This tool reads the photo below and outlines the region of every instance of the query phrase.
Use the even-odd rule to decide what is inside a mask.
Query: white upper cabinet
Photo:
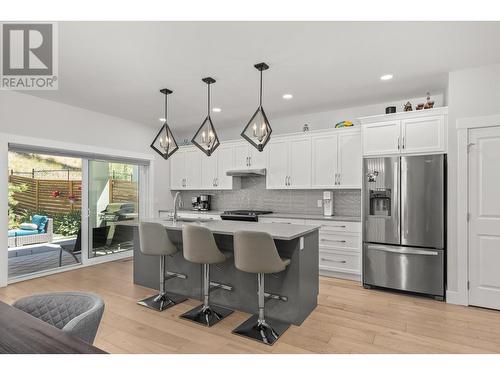
[[[338,167],[337,186],[341,188],[361,188],[362,161],[361,150],[361,136],[359,132],[354,133],[340,133],[338,139]]]
[[[184,174],[185,170],[185,153],[184,149],[180,149],[174,153],[169,159],[170,163],[170,188],[173,190],[181,190],[184,188],[185,176]]]
[[[363,130],[363,155],[387,155],[400,153],[400,120],[395,121],[387,121],[364,125]]]
[[[261,152],[251,145],[246,141],[242,141],[235,143],[233,152],[234,158],[234,169],[261,169],[266,167],[267,151],[269,146],[268,144],[262,152]]]
[[[218,176],[217,172],[218,162],[218,156],[221,145],[210,157],[204,155],[201,156],[202,160],[201,165],[201,178],[202,180],[201,184],[203,189],[208,189],[215,188],[216,184],[216,180]]]
[[[197,189],[201,189],[202,185],[202,177],[201,173],[202,163],[202,156],[205,156],[199,149],[195,148],[190,148],[185,151],[185,188],[190,190]]]
[[[271,139],[267,145],[269,149],[268,154],[268,161],[266,175],[266,188],[271,189],[283,189],[288,188],[289,142],[287,138],[278,138],[276,139]]]
[[[429,117],[425,117],[409,119],[405,119],[401,121],[402,139],[402,153],[438,153],[445,150],[445,129],[443,116],[431,116]]]
[[[227,176],[226,172],[234,168],[233,165],[233,145],[221,145],[216,151],[215,153],[217,157],[217,172],[215,184],[215,189],[233,189],[233,177]]]
[[[314,135],[311,137],[312,159],[312,188],[333,188],[335,184],[338,172],[337,163],[338,165],[338,134],[326,134]]]
[[[446,133],[447,117],[448,112],[447,107],[440,108],[368,117],[360,119],[362,126],[362,143],[363,147],[362,152],[364,156],[375,156],[407,154],[427,154],[446,153],[447,147],[447,137]]]
[[[296,136],[273,138],[266,147],[268,147],[267,175],[266,180],[266,187],[269,189],[303,189],[311,187],[311,149],[310,136],[301,134]]]
[[[288,142],[289,146],[289,154],[288,158],[289,162],[288,171],[288,187],[295,189],[303,189],[311,187],[311,140],[309,136],[299,135],[300,136],[291,137]]]

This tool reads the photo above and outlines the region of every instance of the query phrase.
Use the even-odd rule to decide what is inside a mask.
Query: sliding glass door
[[[132,227],[125,225],[127,221],[138,219],[140,207],[140,165],[102,160],[89,160],[88,165],[88,258],[94,258],[119,253],[133,249],[133,232]]]

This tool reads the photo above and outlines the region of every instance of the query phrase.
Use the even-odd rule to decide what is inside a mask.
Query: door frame
[[[446,290],[447,302],[455,304],[465,305],[469,305],[469,291],[468,287],[469,277],[469,227],[468,223],[469,201],[469,188],[468,184],[469,176],[468,150],[469,138],[469,130],[472,129],[494,127],[500,127],[500,114],[496,115],[460,118],[456,120],[457,137],[457,202],[457,231],[456,235],[457,245],[457,291]],[[458,171],[464,171],[467,173],[459,173]]]
[[[144,194],[144,210],[141,218],[153,216],[154,178],[154,156],[150,154],[95,146],[47,139],[30,137],[7,133],[0,133],[0,212],[7,212],[8,206],[7,198],[8,176],[8,153],[10,144],[31,147],[35,150],[42,147],[48,152],[52,151],[70,150],[75,153],[82,153],[82,185],[87,184],[86,179],[88,175],[88,163],[84,155],[94,154],[99,155],[106,155],[112,158],[117,158],[141,160],[149,164],[145,171],[147,178],[140,193]],[[82,252],[82,264],[45,271],[17,278],[13,280],[8,281],[8,258],[7,235],[8,220],[7,215],[0,215],[0,229],[0,242],[0,255],[0,287],[4,287],[8,284],[57,273],[101,263],[131,257],[133,252],[129,251],[95,259],[85,259]],[[88,187],[82,186],[82,207],[89,202],[84,190]],[[82,233],[86,221],[82,210]],[[88,242],[82,235],[82,247]]]

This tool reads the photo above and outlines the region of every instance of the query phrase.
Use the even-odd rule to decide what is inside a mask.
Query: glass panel
[[[9,223],[8,228],[8,275],[10,279],[66,266],[71,266],[81,262],[81,229],[82,159],[26,152],[9,151],[8,157],[9,161],[8,210]]]
[[[89,258],[107,255],[123,251],[131,250],[133,246],[133,231],[132,227],[120,225],[121,222],[137,219],[139,215],[139,165],[103,161],[89,160]]]

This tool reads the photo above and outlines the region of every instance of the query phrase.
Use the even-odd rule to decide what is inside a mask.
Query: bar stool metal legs
[[[186,276],[181,274],[171,273],[171,276],[167,277],[165,276],[166,262],[166,255],[160,255],[160,290],[158,295],[149,297],[145,299],[141,300],[137,302],[138,304],[152,309],[158,311],[163,311],[188,299],[184,297],[176,294],[171,293],[167,294],[165,286],[167,280],[173,277],[186,278]]]
[[[265,319],[265,299],[266,295],[264,285],[264,280],[265,274],[261,273],[257,273],[258,285],[258,306],[259,310],[258,314],[251,316],[249,319],[233,330],[233,333],[239,335],[247,337],[264,343],[271,346],[289,327],[291,325],[275,319]],[[285,300],[282,298],[275,298],[278,299]],[[270,296],[272,299],[274,296]]]
[[[232,313],[234,311],[220,306],[210,305],[210,264],[203,264],[203,304],[181,315],[182,318],[210,327],[217,323]]]

